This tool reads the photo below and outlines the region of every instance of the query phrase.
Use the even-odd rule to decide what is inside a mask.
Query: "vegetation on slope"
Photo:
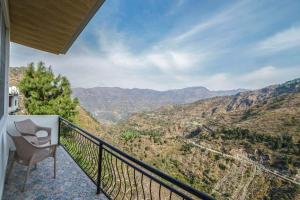
[[[300,97],[298,80],[281,85],[268,87],[261,90],[241,93],[231,97],[217,97],[185,105],[166,106],[156,111],[136,114],[115,126],[107,127],[100,124],[82,108],[78,106],[79,115],[75,118],[75,122],[88,131],[96,134],[134,156],[154,166],[176,178],[198,189],[213,195],[218,199],[300,199],[299,187],[292,183],[284,181],[254,165],[215,153],[205,148],[199,148],[188,142],[194,142],[234,156],[245,156],[268,167],[272,167],[294,178],[299,177],[299,154],[297,150],[299,146]]]
[[[133,115],[130,119],[119,124],[111,129],[115,138],[119,138],[119,146],[123,145],[125,150],[194,187],[214,195],[219,199],[275,199],[299,199],[299,187],[295,184],[284,181],[273,175],[264,171],[261,167],[255,167],[251,164],[227,158],[204,149],[200,149],[186,142],[194,142],[199,144],[233,156],[239,156],[244,157],[273,170],[283,175],[299,181],[300,107],[299,79],[280,85],[267,87],[260,90],[245,92],[229,97],[217,97],[206,100],[202,100],[191,104],[167,106],[152,112],[146,112]],[[159,136],[153,137],[149,136],[144,132],[159,132]],[[289,191],[289,194],[282,194],[282,191]]]

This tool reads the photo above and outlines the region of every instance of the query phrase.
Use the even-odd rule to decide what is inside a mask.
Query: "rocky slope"
[[[158,91],[147,89],[126,89],[114,87],[98,87],[94,88],[76,88],[72,89],[74,96],[79,98],[81,105],[97,119],[102,122],[116,122],[125,119],[133,113],[144,111],[150,111],[169,104],[181,104],[194,102],[198,100],[218,96],[232,95],[244,90],[215,91],[211,91],[204,87],[192,87],[188,88],[164,91]]]
[[[283,84],[270,86],[260,90],[243,92],[232,96],[216,97],[184,105],[165,106],[155,111],[135,114],[125,121],[111,128],[112,135],[119,139],[118,143],[127,151],[200,190],[206,191],[219,199],[300,199],[299,185],[281,179],[264,169],[269,169],[300,183],[300,155],[300,78]],[[199,148],[191,143],[198,144],[208,148]],[[217,154],[207,149],[213,149],[221,153]],[[245,159],[231,159],[236,157]],[[256,165],[251,164],[253,161]],[[232,157],[222,156],[228,155]]]

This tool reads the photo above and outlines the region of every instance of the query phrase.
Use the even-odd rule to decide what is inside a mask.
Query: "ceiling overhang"
[[[57,54],[65,54],[78,36],[103,3],[105,0],[9,0],[10,33],[10,40],[13,42],[37,49]]]

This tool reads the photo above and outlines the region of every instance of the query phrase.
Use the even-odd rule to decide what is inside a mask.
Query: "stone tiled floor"
[[[4,189],[3,200],[21,200],[26,199],[31,200],[35,199],[38,200],[47,199],[56,200],[73,199],[80,200],[78,199],[97,200],[95,199],[106,200],[106,197],[102,194],[96,196],[96,187],[93,182],[89,179],[66,152],[63,148],[59,147],[57,153],[57,175],[55,180],[53,177],[53,159],[49,158],[41,162],[38,166],[36,170],[32,170],[26,186],[25,192],[22,193],[21,190],[25,176],[27,167],[17,164],[15,164],[12,172]]]

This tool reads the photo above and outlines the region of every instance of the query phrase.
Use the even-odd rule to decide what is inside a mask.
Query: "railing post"
[[[101,181],[102,165],[102,159],[103,149],[103,145],[100,141],[99,147],[98,158],[98,167],[97,182],[97,194],[100,194],[101,190]]]
[[[61,118],[62,117],[58,116],[58,145],[60,145],[61,129]]]

